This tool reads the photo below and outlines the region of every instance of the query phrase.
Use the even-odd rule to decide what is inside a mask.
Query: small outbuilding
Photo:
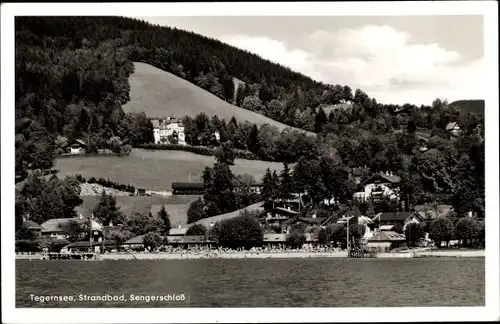
[[[70,152],[72,154],[82,154],[86,153],[86,149],[87,145],[86,142],[80,139],[76,139],[72,141],[69,146]]]
[[[406,239],[405,235],[392,231],[380,231],[376,233],[371,237],[367,240],[366,247],[368,249],[393,249],[401,247],[406,244]]]

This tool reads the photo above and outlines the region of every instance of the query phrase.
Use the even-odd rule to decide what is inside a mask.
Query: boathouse
[[[379,231],[369,238],[366,244],[366,250],[388,250],[403,247],[406,243],[406,239],[405,235],[396,232],[390,231]]]

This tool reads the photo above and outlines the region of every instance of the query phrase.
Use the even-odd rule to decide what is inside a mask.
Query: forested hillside
[[[259,128],[242,120],[225,120],[204,115],[184,117],[188,142],[197,146],[217,130],[240,150],[248,150],[263,159],[296,163],[293,170],[299,189],[315,194],[315,204],[331,196],[342,197],[342,204],[351,204],[350,199],[357,188],[351,177],[353,168],[366,167],[367,173],[391,171],[401,177],[401,193],[405,208],[425,203],[449,203],[462,215],[471,210],[484,215],[484,116],[458,109],[438,99],[428,106],[381,104],[359,89],[352,91],[348,86],[323,84],[252,54],[196,34],[120,17],[16,17],[16,176],[25,177],[28,169],[51,169],[53,154],[76,138],[84,138],[90,150],[109,148],[118,153],[123,149],[122,144],[137,146],[152,142],[152,125],[144,113],[124,113],[122,106],[130,100],[129,78],[134,71],[133,62],[142,62],[176,75],[206,90],[229,103],[250,110],[286,124],[317,133],[316,137],[263,125]],[[46,183],[33,176],[21,192],[23,199],[16,208],[16,219],[22,219],[22,211],[41,208],[54,211],[48,191],[61,196],[60,203],[78,205],[72,183],[57,182],[55,178]],[[214,204],[212,212],[225,212],[235,206],[225,195],[230,193],[214,189],[211,193]],[[232,176],[227,167],[215,168],[214,179],[223,178],[229,182]],[[447,133],[446,126],[451,122],[458,122],[461,130],[458,134]],[[62,207],[57,214],[47,214],[46,219],[66,214]],[[345,102],[352,103],[336,110],[328,107]],[[424,144],[419,134],[427,134],[430,139]],[[243,81],[235,91],[234,78]],[[230,144],[223,147],[230,153]]]

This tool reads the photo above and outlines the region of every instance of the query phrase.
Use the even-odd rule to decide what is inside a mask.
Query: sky
[[[359,88],[382,103],[430,105],[437,97],[450,102],[461,99],[484,99],[484,44],[482,16],[430,16],[341,16],[309,17],[305,16],[207,17],[200,16],[174,17],[135,17],[156,24],[195,32],[252,52],[324,83],[348,85],[354,90]]]

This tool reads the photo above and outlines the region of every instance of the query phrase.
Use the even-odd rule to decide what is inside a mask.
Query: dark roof
[[[74,144],[76,143],[81,145],[86,146],[86,142],[80,139],[76,139],[74,140],[70,143]]]
[[[42,229],[42,226],[41,226],[33,221],[29,220],[27,220],[23,222],[22,226],[28,229]]]
[[[369,237],[368,242],[392,242],[396,241],[398,242],[405,241],[406,239],[405,235],[397,233],[398,232],[388,231],[380,231],[370,238]]]
[[[130,239],[123,243],[124,244],[143,244],[143,239],[145,235],[141,235],[134,237]]]
[[[199,243],[212,242],[208,240],[207,240],[205,236],[204,235],[200,235],[180,236],[172,236],[168,235],[167,238],[168,243],[188,244],[189,243]]]
[[[290,210],[286,208],[280,207],[276,207],[275,210],[275,212],[281,212],[287,214],[294,215],[298,214],[298,212],[293,210]]]
[[[405,107],[400,107],[402,108],[398,108],[393,111],[393,112],[397,114],[398,113],[402,112],[407,111],[407,108]]]
[[[172,189],[204,189],[204,184],[200,182],[176,182],[172,183]]]
[[[87,247],[91,244],[90,243],[89,241],[79,241],[71,243],[70,244],[65,247],[67,248],[76,248]],[[116,245],[116,242],[112,240],[106,240],[103,242],[92,242],[92,246],[102,246],[103,244],[106,246]]]
[[[386,212],[384,213],[380,213],[373,217],[372,220],[375,221],[379,219],[380,216],[380,221],[403,221],[405,220],[413,214],[412,212]]]
[[[393,183],[399,183],[400,181],[400,177],[396,175],[388,175],[384,173],[379,173],[372,175],[372,176],[361,183],[360,185],[365,185],[363,184],[371,183],[371,181],[373,181],[377,178]]]
[[[309,217],[303,217],[299,218],[299,220],[305,223],[320,224],[328,218],[325,217],[315,217],[317,218]]]
[[[261,201],[246,207],[242,209],[236,210],[236,211],[211,217],[198,220],[192,224],[190,225],[199,224],[200,224],[208,228],[210,228],[212,223],[213,224],[214,224],[223,220],[228,219],[234,218],[242,215],[242,212],[246,210],[246,211],[251,212],[257,212],[261,213],[265,212],[265,210],[263,206],[263,202]]]

